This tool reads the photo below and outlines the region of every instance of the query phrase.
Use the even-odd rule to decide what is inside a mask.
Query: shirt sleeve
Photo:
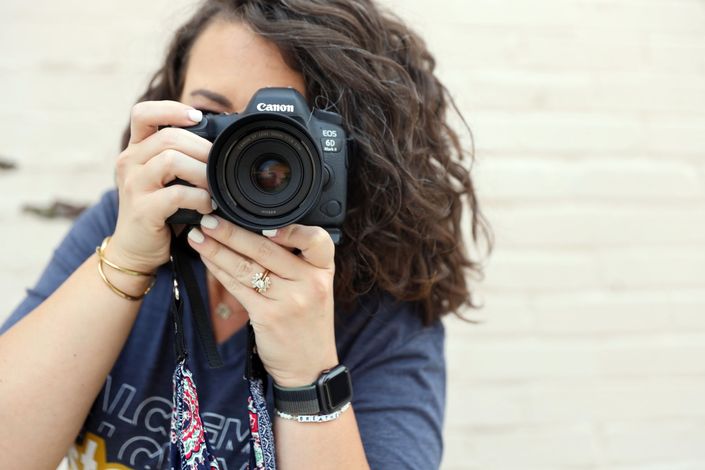
[[[358,369],[351,372],[353,388],[353,404],[368,462],[372,469],[392,468],[396,469],[423,470],[439,468],[443,449],[442,433],[445,405],[446,371],[445,367],[444,346],[445,333],[443,324],[438,320],[434,325],[420,330],[402,344],[366,363]]]
[[[104,194],[98,203],[85,211],[80,215],[54,252],[52,257],[34,287],[27,289],[25,297],[0,327],[0,335],[6,331],[38,306],[54,292],[86,259],[90,257],[105,236],[111,234],[114,230],[117,213],[117,193],[113,190]]]

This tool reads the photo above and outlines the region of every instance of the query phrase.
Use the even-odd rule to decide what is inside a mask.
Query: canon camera
[[[335,243],[339,242],[346,209],[348,154],[347,140],[340,115],[319,109],[310,109],[302,95],[292,88],[263,88],[255,94],[243,113],[231,114],[205,114],[199,124],[185,129],[213,142],[207,164],[207,178],[210,192],[217,205],[216,214],[238,225],[254,231],[279,228],[294,223],[320,226],[328,230]],[[180,209],[166,221],[175,224],[199,224],[201,216],[196,211]]]

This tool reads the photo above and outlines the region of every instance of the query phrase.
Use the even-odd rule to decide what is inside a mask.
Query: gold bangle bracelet
[[[99,246],[96,250],[102,262],[115,269],[126,274],[133,276],[142,276],[151,277],[156,275],[153,273],[146,273],[125,268],[119,266],[105,258],[104,252],[112,236],[107,236],[103,241],[100,247]]]
[[[104,251],[111,237],[109,236],[105,238],[100,246],[95,249],[99,259],[98,264],[98,271],[100,276],[107,286],[115,293],[126,300],[135,301],[141,300],[143,298],[148,294],[155,284],[156,280],[156,274],[152,273],[145,273],[121,267],[107,260],[104,255]],[[103,263],[125,274],[135,276],[152,277],[152,281],[143,293],[138,296],[133,296],[124,292],[109,281],[103,269]]]
[[[99,257],[98,267],[98,271],[102,279],[109,288],[115,293],[126,300],[135,301],[141,300],[143,298],[148,294],[155,284],[156,280],[156,276],[152,280],[150,284],[142,294],[138,296],[133,296],[124,292],[117,287],[109,281],[103,269],[103,259]]]

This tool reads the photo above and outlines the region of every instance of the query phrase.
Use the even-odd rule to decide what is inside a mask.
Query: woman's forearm
[[[98,257],[94,254],[68,278],[55,293],[0,337],[0,450],[0,467],[6,468],[9,463],[21,464],[22,468],[55,468],[77,435],[93,403],[122,348],[134,322],[141,302],[123,299],[109,289],[97,272]],[[142,293],[149,282],[149,278],[127,276],[117,271],[110,270],[105,273],[113,283],[125,292]]]
[[[320,423],[300,423],[296,421],[284,419],[278,416],[275,419],[274,428],[276,448],[277,466],[283,470],[302,468],[315,470],[320,469],[358,470],[369,469],[353,409],[351,407],[334,420]]]

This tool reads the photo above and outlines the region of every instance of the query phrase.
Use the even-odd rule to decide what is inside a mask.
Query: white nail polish
[[[194,109],[190,109],[187,113],[189,119],[194,122],[197,123],[201,122],[201,121],[203,117],[203,113],[199,110]]]
[[[189,231],[188,236],[191,240],[197,243],[202,243],[205,239],[205,238],[202,232],[198,229],[194,228]]]
[[[208,215],[204,215],[201,219],[201,225],[206,228],[211,229],[215,229],[218,225],[218,221],[215,217]]]
[[[273,237],[277,235],[278,229],[269,229],[267,230],[262,230],[262,234],[267,237]]]
[[[211,199],[211,202],[212,208],[214,211],[218,209],[217,202],[216,204],[215,200]]]

